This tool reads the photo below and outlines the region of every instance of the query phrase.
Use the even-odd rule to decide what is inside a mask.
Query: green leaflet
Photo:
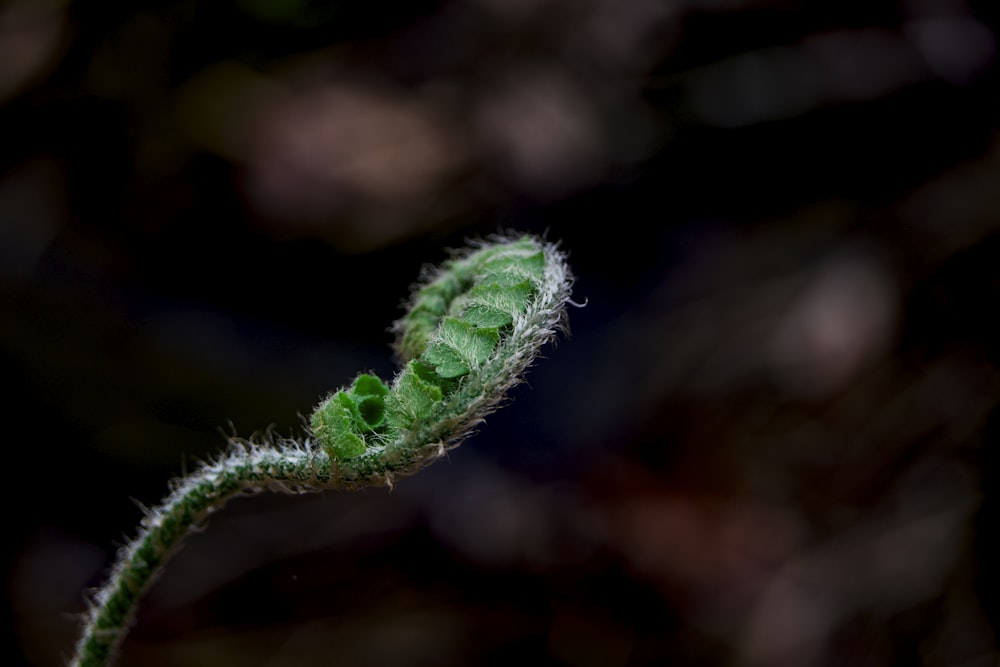
[[[407,365],[397,379],[394,390],[388,400],[387,405],[390,421],[401,429],[409,429],[421,418],[431,413],[436,405],[442,400],[444,393],[440,385],[440,378],[434,369],[419,360],[412,360]]]
[[[464,320],[452,317],[444,317],[434,340],[420,359],[431,365],[442,378],[450,379],[462,376],[479,367],[490,357],[500,338],[498,329],[490,327],[480,327]]]
[[[390,389],[376,376],[362,374],[356,378],[350,390],[340,390],[323,401],[314,411],[311,421],[312,431],[332,458],[343,459],[358,456],[366,451],[368,437],[385,429],[387,411],[385,402]]]

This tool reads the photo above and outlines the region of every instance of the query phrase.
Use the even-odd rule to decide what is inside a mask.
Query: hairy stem
[[[107,585],[96,595],[94,608],[71,665],[81,667],[99,667],[107,664],[115,653],[133,619],[136,602],[160,571],[162,565],[185,536],[211,513],[219,509],[234,496],[270,490],[298,493],[336,488],[340,476],[334,473],[329,457],[320,449],[287,445],[274,449],[234,442],[230,453],[183,479],[161,505],[148,513],[136,538],[121,553]],[[345,470],[357,482],[364,481]]]

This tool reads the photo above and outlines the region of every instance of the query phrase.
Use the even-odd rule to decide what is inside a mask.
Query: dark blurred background
[[[448,458],[389,489],[295,497],[265,495],[234,501],[188,542],[143,601],[119,664],[137,666],[696,665],[704,666],[997,665],[998,655],[997,547],[1000,417],[1000,128],[999,5],[992,0],[417,0],[400,4],[307,0],[8,0],[0,4],[0,374],[3,384],[3,665],[57,666],[70,654],[87,590],[102,582],[114,552],[174,477],[225,447],[227,433],[296,435],[317,399],[364,370],[392,376],[389,328],[420,268],[469,238],[507,229],[545,234],[567,252],[576,277],[570,336],[550,348],[506,406]]]

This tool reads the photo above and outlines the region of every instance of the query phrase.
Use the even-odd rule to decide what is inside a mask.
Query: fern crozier
[[[552,243],[526,235],[494,237],[470,246],[436,268],[428,268],[412,293],[406,314],[393,325],[396,355],[403,366],[389,384],[369,374],[359,374],[351,384],[329,394],[311,414],[309,435],[299,440],[250,441],[232,438],[228,452],[173,483],[169,495],[145,517],[135,538],[119,552],[107,584],[94,595],[70,666],[77,667],[104,667],[114,658],[134,618],[136,605],[185,535],[234,496],[269,491],[300,493],[388,484],[421,468],[464,440],[501,402],[536,358],[542,347],[565,329],[572,277],[562,252]]]

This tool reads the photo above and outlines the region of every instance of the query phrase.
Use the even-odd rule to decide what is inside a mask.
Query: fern
[[[395,350],[403,367],[389,384],[370,374],[359,374],[350,385],[333,392],[318,404],[310,419],[310,432],[306,438],[257,442],[233,438],[227,453],[172,483],[169,495],[145,517],[135,538],[120,551],[106,585],[95,594],[71,663],[72,667],[100,667],[111,663],[134,619],[136,604],[174,550],[191,530],[234,496],[265,491],[300,493],[388,484],[414,473],[466,438],[503,400],[509,389],[518,383],[543,346],[565,329],[572,277],[562,252],[553,244],[531,236],[500,236],[471,245],[437,268],[429,268],[413,292],[406,314],[394,324]]]

